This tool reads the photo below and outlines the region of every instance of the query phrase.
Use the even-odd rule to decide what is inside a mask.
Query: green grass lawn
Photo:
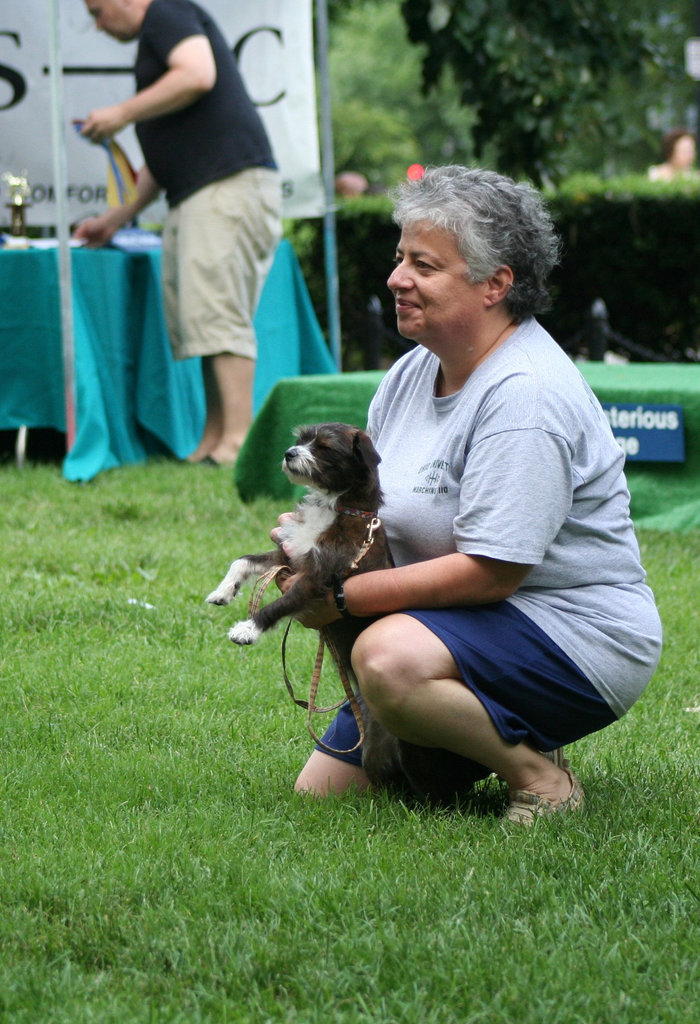
[[[239,610],[208,607],[203,601],[235,555],[265,548],[280,508],[267,500],[241,505],[228,472],[164,462],[105,473],[89,485],[67,484],[56,466],[0,469],[1,613],[0,1020],[20,1024],[232,1021],[574,1024],[687,1024],[700,1018],[700,671],[698,666],[700,534],[643,533],[639,539],[667,632],[663,662],[643,698],[622,721],[568,749],[589,798],[585,813],[518,831],[500,821],[505,793],[495,782],[469,807],[442,813],[380,795],[347,795],[324,802],[293,794],[292,783],[310,748],[303,713],[292,704],[282,683],[279,630],[252,649],[236,649],[225,637]],[[316,647],[315,635],[294,629],[289,665],[299,691],[308,685]],[[323,685],[330,700],[341,687],[329,674]]]

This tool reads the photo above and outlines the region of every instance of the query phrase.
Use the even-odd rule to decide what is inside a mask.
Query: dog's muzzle
[[[313,470],[314,464],[313,458],[307,447],[300,445],[290,447],[285,453],[282,462],[282,469],[293,482],[298,482],[291,477],[299,478],[299,481],[303,484],[307,483]]]

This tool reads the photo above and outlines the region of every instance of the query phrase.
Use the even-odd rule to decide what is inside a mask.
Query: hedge
[[[546,195],[563,242],[563,259],[551,277],[553,308],[541,321],[566,348],[587,353],[585,332],[594,299],[604,299],[612,332],[609,347],[625,351],[634,359],[663,358],[696,362],[700,348],[700,182],[664,186],[638,177],[604,181],[591,177],[578,177]],[[367,350],[380,317],[382,329],[382,362],[391,362],[405,347],[395,332],[393,304],[386,285],[398,234],[391,220],[391,204],[385,196],[368,196],[344,200],[335,211],[343,362],[344,370],[377,364]],[[320,323],[327,329],[323,223],[320,219],[287,223],[285,232],[295,246]],[[380,301],[374,318],[368,311],[374,296]]]

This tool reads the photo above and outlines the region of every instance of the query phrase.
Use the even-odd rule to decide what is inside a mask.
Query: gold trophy
[[[26,232],[25,212],[28,205],[26,201],[31,193],[25,170],[20,176],[5,172],[2,177],[10,193],[11,202],[5,205],[11,210],[11,226],[10,230],[11,236],[18,238],[25,236]]]

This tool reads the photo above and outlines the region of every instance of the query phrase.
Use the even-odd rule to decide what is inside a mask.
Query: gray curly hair
[[[514,281],[504,301],[511,315],[519,321],[547,310],[551,304],[547,280],[560,255],[560,241],[541,194],[529,184],[516,182],[510,178],[489,170],[452,166],[427,167],[421,179],[402,182],[393,192],[393,219],[398,226],[427,222],[449,232],[455,237],[459,251],[468,264],[468,276],[473,283],[484,282],[499,266],[508,265],[513,272]]]

